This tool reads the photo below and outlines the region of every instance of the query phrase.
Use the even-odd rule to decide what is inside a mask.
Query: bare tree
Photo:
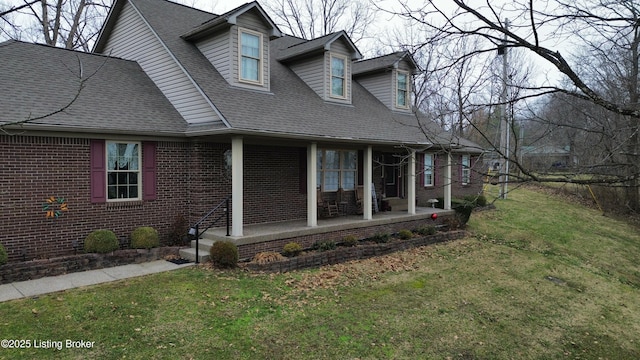
[[[78,50],[89,51],[99,32],[113,0],[23,0],[19,4],[4,8],[0,13],[2,20],[12,31],[3,31],[5,37],[35,42],[42,42],[49,45]]]
[[[468,58],[485,56],[499,49],[511,52],[515,49],[522,49],[554,69],[556,76],[567,81],[540,80],[536,85],[509,83],[510,102],[558,94],[554,101],[563,93],[565,103],[571,98],[571,110],[560,119],[541,114],[537,119],[547,116],[547,129],[554,129],[555,134],[561,133],[571,141],[590,141],[593,150],[581,165],[600,176],[567,176],[568,181],[587,184],[594,183],[625,187],[628,208],[636,211],[640,210],[639,186],[640,182],[640,104],[639,74],[640,56],[640,7],[636,0],[586,0],[579,2],[560,0],[537,2],[530,0],[517,0],[506,2],[473,2],[466,0],[453,0],[449,2],[427,1],[414,8],[404,1],[398,1],[396,9],[385,9],[390,13],[433,29],[433,35],[420,43],[453,43],[466,38],[474,38],[481,45],[448,61],[451,65],[465,62]],[[522,173],[521,181],[560,181],[557,177],[546,177],[525,167],[515,155],[509,158]],[[486,106],[503,104],[492,99]],[[514,20],[509,27],[506,18]],[[499,144],[492,143],[492,147],[497,149]],[[513,124],[510,131],[517,133]],[[562,45],[562,52],[555,48]]]
[[[286,33],[306,39],[312,39],[338,31],[344,30],[355,43],[360,41],[367,36],[368,26],[374,21],[376,14],[372,6],[365,0],[268,0],[263,2],[264,7],[274,16],[274,20]]]

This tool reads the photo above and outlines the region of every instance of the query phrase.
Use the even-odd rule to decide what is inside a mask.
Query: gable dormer
[[[394,111],[407,112],[412,112],[412,76],[417,72],[419,68],[411,55],[407,52],[397,52],[375,58],[359,61],[354,63],[353,75],[354,79],[363,86],[390,109]]]
[[[342,31],[307,41],[303,40],[281,51],[278,60],[285,64],[325,101],[343,104],[351,104],[352,70],[352,62],[363,57],[346,33]]]
[[[252,2],[230,11],[202,24],[186,34],[182,35],[183,39],[192,42],[211,63],[230,85],[249,89],[266,91],[270,91],[270,48],[269,44],[271,39],[282,36],[281,32],[257,2]]]

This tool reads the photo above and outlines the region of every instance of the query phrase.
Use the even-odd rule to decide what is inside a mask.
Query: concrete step
[[[193,248],[180,249],[179,253],[181,258],[194,262],[196,261],[196,251],[195,247]],[[198,262],[203,263],[209,261],[210,258],[209,251],[204,251],[200,249],[198,253]]]
[[[208,239],[204,238],[200,238],[198,242],[198,244],[200,251],[204,251],[208,253],[209,252],[211,247],[215,241],[213,240]],[[196,245],[196,241],[192,240],[190,246],[191,244],[191,248],[195,249]]]

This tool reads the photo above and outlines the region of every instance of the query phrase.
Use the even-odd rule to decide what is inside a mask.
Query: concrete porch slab
[[[306,219],[249,225],[244,225],[244,237],[226,236],[226,228],[214,228],[207,231],[202,237],[208,239],[216,241],[231,240],[238,246],[247,244],[306,236],[360,228],[419,220],[430,220],[434,212],[440,217],[445,217],[455,215],[455,210],[446,210],[435,208],[418,207],[415,214],[409,214],[405,211],[376,212],[371,220],[364,220],[361,215],[337,216],[339,217],[318,219],[318,226],[308,227]]]

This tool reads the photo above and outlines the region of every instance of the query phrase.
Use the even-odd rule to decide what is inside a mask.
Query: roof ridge
[[[344,30],[340,30],[340,31],[335,32],[323,35],[323,36],[318,37],[311,39],[306,39],[299,37],[295,36],[291,36],[302,40],[305,40],[301,42],[288,47],[288,49],[301,45],[306,44],[313,41],[317,41],[322,39],[328,37],[334,36],[339,33],[344,32]]]
[[[386,54],[376,56],[376,57],[369,58],[356,61],[358,63],[374,60],[395,55],[399,55],[400,54],[404,55],[409,52],[405,50],[403,51],[398,51]]]

